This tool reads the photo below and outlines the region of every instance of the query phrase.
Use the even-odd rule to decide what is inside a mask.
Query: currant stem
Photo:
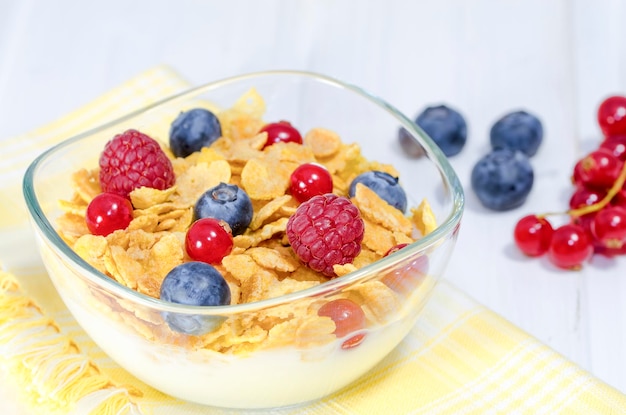
[[[618,177],[613,184],[603,199],[591,205],[569,210],[565,212],[571,216],[578,217],[583,216],[590,213],[596,212],[602,209],[609,204],[613,197],[621,190],[623,186],[626,181],[626,161],[622,167],[621,171]]]
[[[604,198],[594,204],[575,209],[571,209],[564,212],[548,212],[536,215],[537,218],[541,219],[550,216],[561,215],[566,214],[577,218],[590,213],[596,212],[604,208],[621,189],[626,181],[626,163],[625,161],[619,175],[607,193]]]

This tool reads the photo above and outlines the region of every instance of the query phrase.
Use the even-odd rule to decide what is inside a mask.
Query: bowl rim
[[[70,261],[81,270],[83,276],[100,287],[116,295],[142,306],[167,312],[208,316],[224,316],[256,311],[289,303],[303,298],[328,295],[369,277],[373,278],[381,271],[401,262],[404,258],[413,256],[445,240],[447,236],[453,233],[460,223],[464,208],[465,200],[463,188],[456,173],[442,151],[423,130],[396,108],[379,97],[370,93],[358,86],[316,72],[297,70],[268,70],[247,73],[225,78],[191,87],[181,92],[174,94],[64,140],[42,152],[28,167],[23,177],[22,186],[23,195],[30,215],[32,224],[49,242],[53,250]],[[411,133],[411,137],[419,137],[418,141],[424,149],[427,157],[434,163],[440,173],[445,185],[451,190],[453,210],[433,231],[397,252],[341,277],[338,277],[309,288],[276,297],[253,302],[232,305],[214,306],[195,306],[173,303],[146,295],[121,284],[97,270],[83,259],[65,243],[45,215],[37,198],[34,182],[37,171],[41,165],[58,151],[94,134],[110,128],[168,103],[249,79],[284,75],[300,77],[329,84],[340,89],[345,89],[376,105],[396,118],[401,126]]]

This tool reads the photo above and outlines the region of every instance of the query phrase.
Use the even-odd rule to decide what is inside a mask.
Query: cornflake
[[[190,260],[185,251],[185,235],[194,219],[193,207],[202,194],[221,183],[236,184],[246,191],[253,205],[252,222],[244,233],[233,238],[234,248],[216,268],[224,277],[231,291],[231,304],[261,301],[312,288],[325,282],[329,279],[303,265],[290,247],[285,234],[288,219],[296,212],[299,203],[288,193],[291,173],[302,163],[317,163],[327,168],[333,178],[333,193],[347,197],[349,185],[356,176],[367,171],[380,170],[398,178],[398,173],[393,166],[365,159],[358,144],[344,142],[336,132],[325,128],[313,128],[304,134],[303,143],[276,143],[266,148],[267,133],[259,131],[264,124],[265,102],[254,89],[240,98],[231,108],[220,111],[212,107],[220,122],[223,135],[211,145],[183,158],[175,158],[168,149],[176,178],[175,185],[165,190],[139,188],[130,193],[134,218],[126,229],[113,232],[105,237],[91,235],[85,223],[86,210],[90,201],[101,192],[97,168],[78,170],[71,179],[74,192],[71,199],[58,202],[63,212],[57,223],[59,234],[77,254],[96,269],[121,284],[148,296],[158,298],[162,281],[171,269]],[[297,300],[226,318],[213,332],[191,337],[172,330],[158,313],[140,309],[128,300],[111,300],[94,291],[98,307],[108,310],[112,317],[127,324],[148,339],[223,353],[244,355],[260,349],[269,349],[289,345],[304,349],[334,342],[336,326],[331,318],[318,316],[318,309],[333,298],[303,296]],[[379,260],[395,245],[413,242],[436,228],[434,213],[425,199],[406,216],[364,185],[358,184],[352,201],[361,213],[365,227],[361,251],[352,263],[334,266],[335,275],[341,277]],[[401,300],[395,292],[379,280],[372,280],[347,289],[336,298],[347,298],[361,305],[369,326],[383,324],[401,309]],[[150,130],[158,137],[167,135],[167,131],[157,131],[158,125]]]

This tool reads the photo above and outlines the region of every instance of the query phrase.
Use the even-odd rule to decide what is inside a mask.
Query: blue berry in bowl
[[[196,306],[212,306],[229,305],[231,301],[231,293],[228,285],[222,275],[212,265],[202,262],[186,262],[175,267],[167,274],[162,283],[160,290],[160,298],[168,302]],[[173,330],[186,334],[199,335],[211,331],[223,321],[222,317],[183,314],[170,312],[163,312],[164,318]]]
[[[505,115],[494,123],[490,131],[490,140],[492,148],[508,148],[512,150],[518,150],[531,157],[536,153],[543,139],[543,127],[541,122],[536,116],[525,111],[515,111]]]
[[[405,212],[407,207],[407,198],[403,189],[398,182],[398,178],[382,171],[368,171],[356,177],[351,183],[349,187],[349,196],[354,198],[357,183],[361,183],[369,188],[376,193],[379,197],[398,209],[403,212]]]
[[[467,125],[465,120],[459,112],[445,105],[429,106],[417,116],[415,123],[436,143],[446,156],[453,156],[459,153],[463,148],[467,140]]]
[[[528,158],[523,152],[506,149],[495,149],[479,160],[472,170],[471,177],[471,186],[481,203],[489,209],[497,211],[504,211],[516,208],[523,204],[531,190],[534,179],[534,173]]]
[[[233,236],[243,234],[251,222],[253,214],[253,209],[251,201],[249,197],[245,191],[236,185],[224,183],[220,184],[208,190],[200,196],[194,207],[194,216],[196,220],[199,219],[209,217],[225,221],[230,226]]]
[[[221,135],[221,127],[218,118],[211,112],[202,108],[196,108],[185,112],[181,112],[171,125],[169,142],[171,150],[176,157],[185,157],[210,145],[218,139]]]

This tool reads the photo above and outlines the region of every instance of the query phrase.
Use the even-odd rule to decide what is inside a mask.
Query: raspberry
[[[348,198],[328,193],[323,195],[318,195],[301,204],[296,211],[290,218],[287,224],[286,233],[293,250],[301,261],[310,268],[332,278],[336,276],[333,269],[333,265],[351,263],[361,250],[361,243],[363,239],[364,223],[357,208]]]
[[[127,198],[132,190],[141,187],[149,187],[161,190],[171,187],[175,180],[172,164],[163,151],[157,141],[138,131],[131,129],[117,135],[106,144],[99,161],[100,170],[99,179],[103,191],[118,194]]]

